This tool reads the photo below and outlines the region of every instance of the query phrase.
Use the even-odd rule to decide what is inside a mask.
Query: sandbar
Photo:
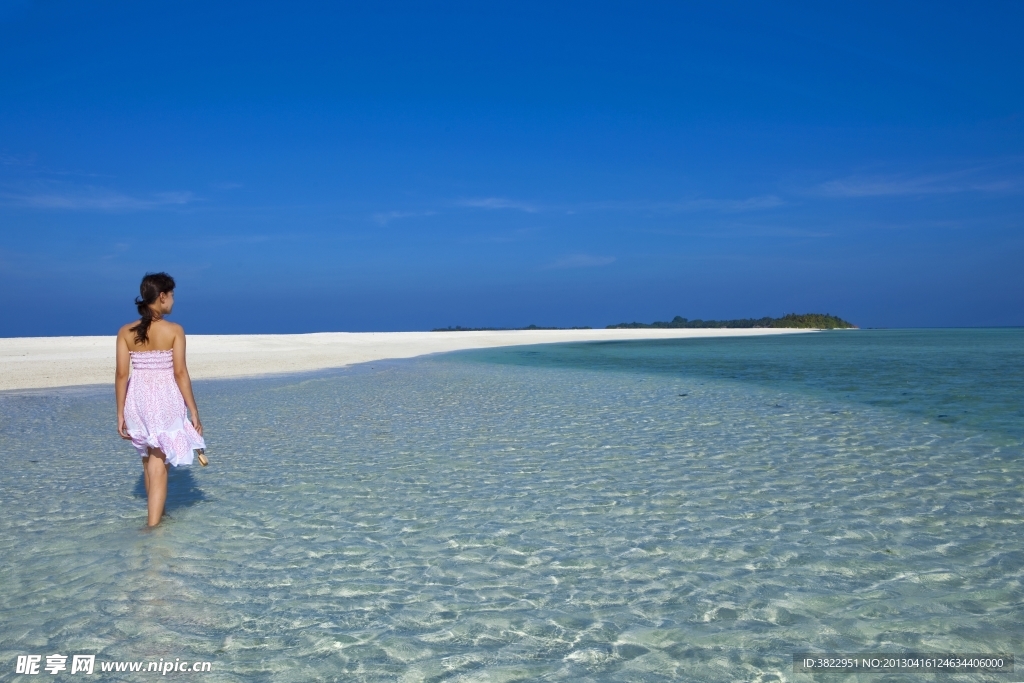
[[[806,329],[753,328],[749,329],[611,329],[418,332],[384,332],[230,335],[188,335],[187,340],[187,361],[190,375],[194,380],[258,376],[315,371],[386,359],[396,359],[461,350],[547,343],[597,341],[755,336],[814,332]],[[74,337],[30,337],[0,338],[0,391],[107,384],[112,386],[114,378],[115,336],[78,336]]]

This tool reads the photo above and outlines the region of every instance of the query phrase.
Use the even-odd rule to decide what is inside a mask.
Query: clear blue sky
[[[20,2],[0,1],[0,336],[108,334],[135,316],[132,300],[144,271],[166,270],[178,280],[176,319],[193,333],[407,330],[443,326],[602,325],[633,320],[752,317],[811,311],[838,314],[862,326],[1024,325],[1024,3],[586,3]]]

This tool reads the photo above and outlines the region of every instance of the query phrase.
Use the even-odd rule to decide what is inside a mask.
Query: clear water
[[[0,680],[12,679],[16,654],[96,654],[98,660],[212,660],[213,673],[177,675],[219,681],[812,680],[791,670],[792,652],[1023,652],[1024,648],[1024,477],[1024,330],[839,331],[796,337],[555,345],[466,352],[297,377],[196,383],[212,466],[171,471],[167,521],[145,532],[145,502],[138,457],[114,432],[112,391],[106,388],[0,394],[0,494]],[[860,680],[1019,680],[1019,675],[871,675]],[[103,680],[141,680],[156,674],[107,674]]]

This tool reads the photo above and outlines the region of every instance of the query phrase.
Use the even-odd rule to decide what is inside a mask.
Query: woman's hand
[[[124,416],[119,414],[118,419],[118,425],[117,430],[122,439],[129,440],[132,438],[128,432]]]
[[[191,422],[197,432],[201,437],[203,434],[203,428],[198,413],[192,413]]]

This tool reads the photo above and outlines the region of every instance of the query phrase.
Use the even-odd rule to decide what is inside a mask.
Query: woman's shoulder
[[[131,322],[127,323],[120,327],[118,334],[119,337],[127,337],[133,334],[132,329],[138,325],[140,321],[138,320]]]
[[[173,340],[184,336],[184,331],[182,326],[176,323],[165,320],[157,320],[152,323],[150,329],[150,337],[155,340],[159,338],[161,344],[173,345]]]

